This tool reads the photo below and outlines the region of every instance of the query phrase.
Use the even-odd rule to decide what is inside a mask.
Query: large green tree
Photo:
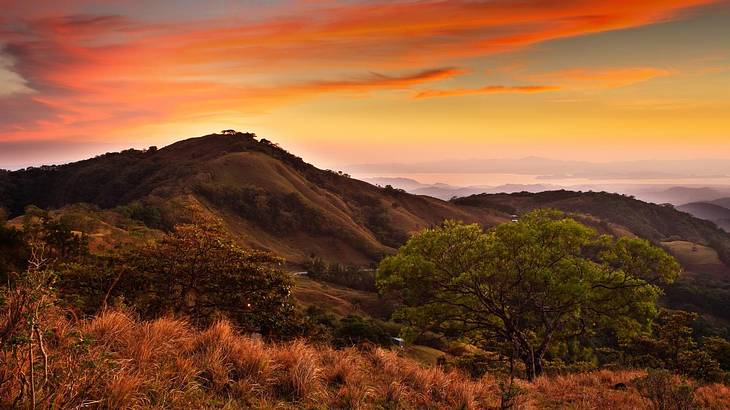
[[[448,221],[438,228],[425,230],[415,235],[395,255],[382,260],[378,270],[378,287],[397,298],[402,306],[396,313],[414,328],[440,330],[459,334],[484,348],[493,349],[498,346],[525,364],[527,378],[531,380],[541,374],[543,358],[551,345],[556,342],[589,335],[598,330],[612,329],[620,335],[639,331],[656,313],[656,301],[661,292],[657,283],[674,281],[680,271],[679,263],[664,251],[641,239],[606,237],[557,211],[538,210],[525,215],[517,222],[500,225],[485,232],[480,226]]]

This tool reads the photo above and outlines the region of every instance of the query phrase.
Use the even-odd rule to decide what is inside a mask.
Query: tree
[[[282,333],[282,328],[295,316],[290,296],[293,280],[280,269],[281,260],[266,252],[246,250],[242,249],[215,226],[177,225],[173,232],[157,242],[129,252],[117,261],[118,276],[110,285],[109,295],[122,295],[126,298],[131,298],[133,303],[145,316],[154,317],[167,313],[183,314],[189,317],[196,323],[204,325],[220,317],[227,317],[246,330],[267,333]]]
[[[537,210],[522,216],[519,222],[500,225],[486,232],[478,226],[449,221],[437,228],[425,230],[415,235],[395,255],[382,260],[378,272],[378,285],[382,292],[391,294],[402,303],[396,314],[414,329],[436,329],[453,334],[460,334],[486,349],[503,346],[502,353],[521,360],[526,368],[526,376],[530,381],[542,373],[542,360],[552,343],[592,334],[599,329],[612,329],[620,335],[639,331],[656,313],[656,301],[661,292],[656,283],[673,281],[681,271],[678,262],[662,250],[640,239],[603,236],[557,211]]]
[[[722,378],[722,372],[719,362],[713,358],[713,353],[718,357],[724,341],[726,347],[728,342],[721,338],[705,338],[705,349],[695,339],[692,326],[698,318],[698,314],[679,310],[662,309],[651,327],[651,333],[637,335],[629,340],[623,342],[630,364],[643,367],[668,369],[703,380],[718,380]]]

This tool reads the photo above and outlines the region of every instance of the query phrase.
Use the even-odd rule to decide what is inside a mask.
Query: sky
[[[343,168],[349,164],[438,161],[465,158],[517,158],[536,156],[565,160],[606,161],[666,159],[730,158],[730,3],[726,0],[594,0],[307,1],[171,1],[0,0],[0,169],[54,162],[63,162],[130,147],[163,146],[177,140],[229,129],[254,132],[325,168]]]

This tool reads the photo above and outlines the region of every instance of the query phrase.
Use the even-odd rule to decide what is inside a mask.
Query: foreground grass
[[[457,372],[446,372],[437,367],[425,367],[392,351],[379,348],[353,348],[337,350],[324,346],[314,346],[301,341],[278,344],[269,344],[238,334],[227,322],[219,322],[204,331],[196,330],[182,320],[164,318],[148,322],[137,321],[129,313],[113,310],[73,325],[60,317],[48,327],[45,344],[48,367],[37,363],[34,374],[39,386],[35,400],[39,408],[274,408],[433,409],[478,409],[499,408],[502,394],[497,380],[490,376],[474,381]],[[632,381],[644,375],[641,371],[603,371],[541,378],[536,383],[517,382],[524,393],[517,398],[515,408],[635,409],[652,408],[633,386]],[[21,380],[31,374],[21,348],[3,353],[0,369],[0,408],[31,407],[31,396]],[[701,408],[730,409],[730,389],[720,384],[698,387],[694,394]],[[615,383],[627,383],[627,390],[613,390]],[[35,351],[35,358],[43,357],[43,352]]]

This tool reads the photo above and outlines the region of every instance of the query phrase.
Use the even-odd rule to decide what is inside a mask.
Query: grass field
[[[387,314],[387,308],[375,293],[366,292],[352,289],[329,283],[316,281],[304,276],[297,276],[296,283],[293,293],[295,299],[305,307],[316,306],[342,316],[353,314],[367,315],[380,318],[384,318]]]
[[[675,257],[684,267],[688,274],[709,274],[719,277],[728,277],[728,269],[719,258],[717,252],[712,248],[691,242],[687,241],[666,241],[661,243],[663,247]]]

